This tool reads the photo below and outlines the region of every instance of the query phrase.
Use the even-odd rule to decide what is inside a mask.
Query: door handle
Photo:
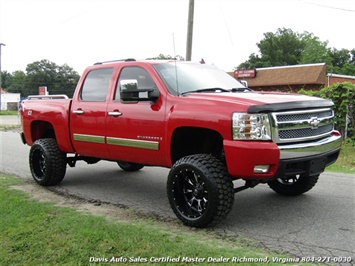
[[[122,114],[122,113],[118,111],[115,110],[115,111],[108,112],[108,115],[111,116],[115,117],[123,115]]]
[[[73,113],[76,114],[81,115],[79,114],[84,114],[84,111],[80,109],[76,109],[78,110],[74,110]]]

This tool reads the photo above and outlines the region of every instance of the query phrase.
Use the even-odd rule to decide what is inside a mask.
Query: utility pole
[[[6,46],[6,44],[2,43],[0,43],[0,111],[0,113],[2,109],[1,108],[2,108],[1,99],[2,94],[1,96],[2,86],[1,87],[2,82],[2,78],[1,80],[2,75],[1,72],[2,74],[1,70],[2,72],[1,67],[1,48],[2,46]]]
[[[192,47],[193,28],[194,10],[194,0],[189,0],[189,4],[188,21],[187,39],[186,54],[186,61],[191,61]]]

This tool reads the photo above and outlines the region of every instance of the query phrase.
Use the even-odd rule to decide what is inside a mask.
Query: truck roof
[[[174,62],[184,62],[186,63],[187,61],[168,60],[151,59],[147,59],[137,60],[132,58],[129,58],[125,59],[111,60],[107,61],[97,62],[93,65],[111,64],[115,63],[130,62],[143,62],[153,64],[161,63]]]

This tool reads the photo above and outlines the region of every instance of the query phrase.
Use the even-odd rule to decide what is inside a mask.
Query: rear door
[[[106,112],[109,89],[111,85],[114,68],[102,68],[98,69],[94,69],[88,72],[79,92],[76,95],[71,107],[70,120],[71,136],[74,148],[77,153],[83,155],[101,158],[108,158],[108,151],[105,139],[106,131],[106,124],[107,112]]]

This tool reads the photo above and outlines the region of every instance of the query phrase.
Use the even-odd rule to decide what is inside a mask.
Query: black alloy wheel
[[[65,175],[66,171],[66,154],[60,151],[55,139],[47,138],[49,139],[40,139],[35,141],[31,147],[29,157],[29,163],[31,171],[32,176],[37,183],[43,186],[47,186],[56,185],[60,183],[63,179]]]
[[[278,178],[272,181],[268,182],[269,187],[279,194],[284,195],[291,196],[295,196],[300,195],[308,191],[314,187],[318,180],[319,176],[319,175],[312,176],[304,175],[296,175],[291,177],[283,178]]]
[[[217,159],[211,155],[205,154],[197,154],[184,157],[176,162],[170,171],[167,184],[167,191],[170,204],[174,212],[183,223],[189,226],[198,227],[204,227],[217,222],[225,218],[233,207],[234,198],[233,183],[223,164]]]

